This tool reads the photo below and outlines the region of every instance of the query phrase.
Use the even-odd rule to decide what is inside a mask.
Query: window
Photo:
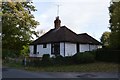
[[[47,48],[47,44],[43,44],[43,48]]]

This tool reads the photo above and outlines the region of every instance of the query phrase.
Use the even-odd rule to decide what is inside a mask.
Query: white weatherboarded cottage
[[[55,27],[56,28],[52,29],[42,36],[38,38],[38,39],[34,41],[29,45],[30,51],[30,57],[42,57],[44,53],[45,54],[50,54],[50,56],[57,55],[57,54],[61,55],[65,57],[66,56],[71,56],[77,53],[78,52],[82,52],[95,50],[102,47],[100,42],[99,42],[95,39],[90,36],[86,33],[81,34],[77,34],[72,31],[65,26],[60,26],[61,20],[60,22],[59,17],[56,17],[56,20],[54,22]]]

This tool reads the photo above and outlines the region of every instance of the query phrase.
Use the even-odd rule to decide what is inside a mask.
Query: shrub
[[[53,61],[52,60],[53,64],[58,65],[64,64],[63,56],[59,55],[56,56],[56,57],[52,59]]]
[[[91,53],[93,52],[84,52],[80,53],[81,52],[77,53],[73,56],[73,58],[74,62],[78,64],[81,63],[88,63],[96,61],[95,60],[95,56]]]
[[[18,56],[16,55],[20,52],[17,51],[5,49],[2,49],[2,59],[9,58],[14,58]]]
[[[42,58],[43,62],[45,60],[46,61],[50,59],[50,55],[48,54],[44,54]]]
[[[27,61],[27,66],[38,66],[36,67],[41,66],[41,59],[39,58],[34,58],[32,59],[32,58],[28,60],[30,61]]]
[[[74,61],[72,56],[68,56],[63,58],[64,62],[64,64],[69,64],[67,65],[71,64],[74,64]]]
[[[104,48],[96,50],[96,60],[101,61],[114,62],[119,62],[119,58],[120,54],[119,55],[120,51],[120,50],[115,50],[108,48]]]
[[[52,61],[49,54],[44,54],[42,58],[41,65],[46,66],[53,64],[52,63]]]

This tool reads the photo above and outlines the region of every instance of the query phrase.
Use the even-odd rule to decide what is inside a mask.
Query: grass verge
[[[9,61],[11,62],[8,62],[2,65],[4,66],[13,68],[24,69],[30,71],[45,72],[118,72],[120,65],[120,64],[116,63],[101,62],[90,63],[86,64],[72,65],[64,65],[54,66],[50,66],[42,67],[44,66],[38,67],[29,67],[31,66],[24,67],[21,62]]]
[[[46,71],[44,72],[117,72],[118,70],[118,66],[120,66],[116,63],[107,63],[101,62],[97,62],[95,63],[84,64],[74,65],[67,65],[55,66],[41,67],[26,67],[26,70],[35,71],[42,72]]]

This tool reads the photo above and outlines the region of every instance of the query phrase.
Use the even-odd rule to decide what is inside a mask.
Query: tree
[[[101,41],[103,45],[107,47],[108,46],[110,45],[110,35],[111,33],[106,31],[106,32],[103,33],[101,37]]]
[[[110,38],[110,42],[111,46],[115,48],[120,49],[120,1],[118,2],[114,2],[110,5],[109,9],[110,17],[110,21],[109,19],[111,33]]]
[[[33,38],[32,35],[36,35],[37,37],[37,32],[34,30],[39,23],[38,22],[34,20],[34,17],[32,13],[30,12],[35,11],[36,11],[35,7],[32,4],[32,2],[3,2],[2,5],[2,45],[3,49],[12,50],[20,52],[20,50],[24,49],[23,48],[23,45],[25,45],[29,44],[32,38]]]
[[[20,51],[20,53],[23,57],[27,57],[29,52],[29,46],[27,45],[25,46],[24,44],[23,48],[24,49]]]

